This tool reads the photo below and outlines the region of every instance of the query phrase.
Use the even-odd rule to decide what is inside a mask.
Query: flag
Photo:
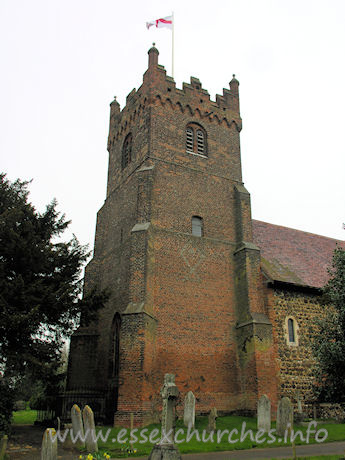
[[[160,28],[165,27],[171,29],[172,29],[173,22],[173,18],[172,16],[168,16],[168,17],[158,19],[148,22],[146,22],[146,26],[148,30],[151,26],[155,26],[156,28]]]

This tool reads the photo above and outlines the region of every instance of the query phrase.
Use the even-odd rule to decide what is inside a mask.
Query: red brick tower
[[[128,424],[130,412],[134,412],[136,425],[150,422],[156,416],[160,401],[159,392],[165,373],[173,373],[182,395],[190,390],[196,395],[196,412],[205,412],[215,405],[219,412],[254,409],[258,397],[265,393],[275,400],[275,374],[273,368],[271,325],[266,315],[260,271],[260,250],[252,243],[252,227],[249,195],[242,183],[240,144],[239,84],[235,77],[230,81],[230,90],[224,89],[214,103],[197,78],[177,89],[173,80],[158,63],[158,50],[153,46],[149,51],[149,65],[140,88],[131,92],[122,111],[116,100],[112,102],[108,145],[109,159],[107,198],[98,214],[94,256],[86,271],[85,285],[87,290],[95,283],[111,289],[112,295],[107,307],[100,313],[98,323],[78,330],[72,339],[68,377],[68,392],[79,391],[81,398],[97,407],[101,415],[114,416],[117,424]]]

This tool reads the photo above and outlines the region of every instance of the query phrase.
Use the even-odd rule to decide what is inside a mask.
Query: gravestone
[[[210,412],[208,418],[208,426],[207,431],[210,432],[215,432],[216,430],[217,408],[213,407]]]
[[[285,432],[288,427],[290,423],[292,428],[293,418],[293,409],[289,397],[283,397],[278,404],[277,413],[276,428],[276,432],[278,436],[284,436]]]
[[[83,410],[83,421],[85,433],[85,438],[86,448],[89,453],[93,453],[98,452],[98,447],[96,439],[96,432],[95,428],[94,415],[92,410],[87,404]]]
[[[72,425],[73,437],[75,440],[79,433],[78,441],[77,441],[79,445],[84,445],[84,442],[81,440],[84,439],[84,431],[81,411],[78,405],[74,404],[71,410],[71,417]]]
[[[174,374],[165,374],[163,385],[160,392],[163,400],[162,411],[162,423],[161,427],[162,433],[162,438],[159,444],[155,445],[150,453],[149,460],[182,460],[181,455],[178,449],[174,444],[174,436],[176,413],[176,405],[179,391],[175,383],[175,378]]]
[[[44,433],[43,435],[41,451],[41,460],[57,460],[57,441],[56,432],[54,428],[47,428]]]
[[[175,408],[179,391],[175,383],[175,376],[172,374],[165,374],[164,383],[163,387],[161,389],[161,395],[163,400],[162,415],[162,433],[167,433],[171,432],[169,441],[172,442],[174,436],[175,420],[176,416],[175,412]]]
[[[269,399],[266,395],[262,395],[258,402],[257,407],[257,428],[266,431],[264,432],[268,432],[271,428],[271,404]]]
[[[294,414],[294,421],[297,423],[299,423],[303,421],[307,416],[303,411],[302,406],[302,402],[300,397],[298,393],[297,396],[297,413]]]
[[[195,423],[195,397],[192,391],[189,391],[186,396],[185,398],[184,405],[184,425],[187,427],[192,426],[194,429]]]

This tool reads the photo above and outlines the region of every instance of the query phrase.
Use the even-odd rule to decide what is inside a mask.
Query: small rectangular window
[[[202,218],[197,216],[193,216],[192,219],[192,235],[200,237],[203,236],[203,220]]]

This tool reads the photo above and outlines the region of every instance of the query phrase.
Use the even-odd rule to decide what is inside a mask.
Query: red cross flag
[[[157,28],[161,28],[165,27],[171,29],[172,29],[173,23],[173,17],[171,16],[167,16],[169,17],[161,18],[148,22],[146,22],[146,26],[148,30],[151,26],[155,26]]]

